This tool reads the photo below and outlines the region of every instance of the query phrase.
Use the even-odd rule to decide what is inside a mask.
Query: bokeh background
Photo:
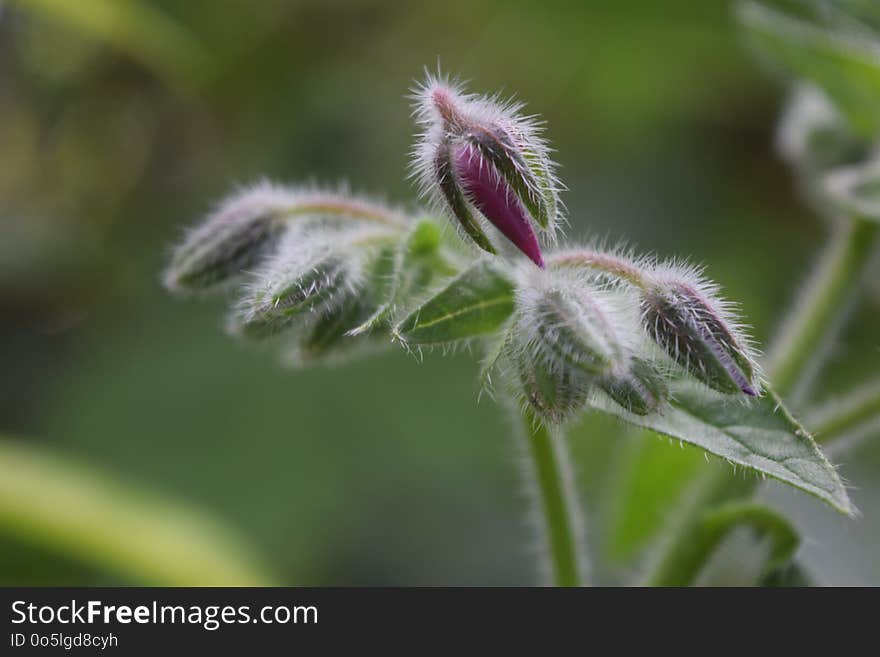
[[[798,196],[794,179],[773,150],[773,130],[784,96],[784,87],[759,68],[743,44],[728,3],[698,0],[430,2],[248,0],[132,1],[6,0],[0,13],[0,584],[276,583],[302,585],[530,584],[536,581],[533,544],[510,426],[491,399],[477,400],[476,363],[467,353],[417,361],[396,350],[336,369],[284,370],[269,353],[234,342],[222,333],[223,300],[187,304],[168,297],[158,281],[171,244],[223,194],[254,179],[347,181],[355,188],[412,205],[415,192],[405,175],[413,127],[405,94],[426,67],[460,74],[474,90],[514,92],[545,118],[566,184],[571,238],[622,240],[647,251],[695,258],[741,307],[765,343],[827,234],[823,223]],[[645,542],[675,507],[689,477],[704,465],[702,454],[589,415],[571,433],[598,582],[618,583],[637,573]],[[806,538],[799,557],[819,584],[880,584],[880,440],[838,458],[864,517],[848,521],[811,499],[769,484],[765,496],[790,516]],[[820,397],[873,373],[880,364],[877,294],[862,301],[821,380]]]

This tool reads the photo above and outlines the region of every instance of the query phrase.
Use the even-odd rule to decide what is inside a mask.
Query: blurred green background
[[[130,1],[7,0],[0,10],[0,572],[2,584],[277,583],[300,585],[530,584],[538,579],[516,449],[504,416],[490,399],[477,400],[476,364],[469,354],[428,357],[421,365],[397,349],[338,369],[284,370],[269,353],[233,342],[222,332],[223,300],[184,304],[165,295],[158,280],[171,243],[229,189],[265,176],[285,182],[348,180],[353,187],[411,205],[415,193],[405,176],[413,128],[405,95],[425,66],[462,75],[473,90],[514,92],[545,118],[568,191],[571,239],[625,239],[639,249],[703,261],[766,341],[825,236],[824,225],[798,197],[795,182],[773,151],[773,130],[785,89],[754,64],[737,31],[729,3],[698,0],[541,2],[416,2],[242,0]],[[700,454],[589,416],[571,433],[598,582],[618,583],[638,571],[643,541],[672,510],[688,476],[705,465]],[[790,515],[805,537],[800,557],[820,584],[880,584],[880,451],[876,443],[840,457],[863,518],[848,521],[814,501],[770,483],[765,496]],[[821,386],[823,396],[878,370],[877,291],[837,345]]]

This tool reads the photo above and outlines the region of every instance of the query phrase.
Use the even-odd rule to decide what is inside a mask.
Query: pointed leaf
[[[448,286],[415,310],[397,326],[395,332],[400,339],[409,344],[420,345],[441,344],[489,334],[497,330],[514,311],[514,285],[498,268],[487,261],[479,261],[450,282]]]
[[[786,410],[777,396],[769,391],[761,397],[748,402],[732,401],[689,386],[681,386],[673,391],[673,401],[659,413],[642,416],[627,412],[609,400],[597,399],[593,405],[631,423],[692,444],[734,463],[779,480],[816,496],[844,514],[853,516],[856,512],[835,469],[827,460],[808,433]]]
[[[669,520],[670,510],[678,506],[702,467],[706,466],[702,452],[690,446],[680,449],[670,449],[667,440],[657,440],[653,432],[632,428],[636,434],[619,460],[606,495],[611,501],[612,512],[609,516],[610,525],[605,533],[608,555],[615,563],[623,563],[643,550],[662,529]]]

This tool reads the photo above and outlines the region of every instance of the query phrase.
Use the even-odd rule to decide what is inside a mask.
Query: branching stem
[[[880,420],[880,380],[876,380],[862,386],[851,392],[826,410],[821,409],[815,413],[813,427],[817,435],[817,440],[823,444],[831,444],[855,430]]]
[[[838,223],[827,250],[805,287],[801,298],[783,324],[769,359],[767,370],[776,390],[784,396],[794,388],[805,371],[809,369],[814,359],[820,356],[828,334],[850,303],[872,254],[880,224],[858,218],[852,221],[842,221]]]
[[[644,275],[640,269],[631,262],[614,254],[584,249],[562,251],[548,258],[548,265],[552,267],[578,267],[595,270],[618,280],[624,281],[640,289],[644,289],[647,285]]]

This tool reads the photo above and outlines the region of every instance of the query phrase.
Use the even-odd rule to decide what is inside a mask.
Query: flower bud
[[[542,360],[553,369],[574,368],[589,376],[602,376],[625,361],[625,351],[600,297],[595,297],[595,291],[584,289],[572,296],[558,289],[550,289],[524,301],[520,298],[519,330],[528,337],[527,342]]]
[[[611,374],[599,380],[598,385],[603,391],[625,410],[638,415],[647,415],[658,410],[668,397],[669,392],[661,373],[651,363],[639,358],[633,358],[628,368],[621,374]]]
[[[225,200],[206,221],[188,234],[181,245],[175,249],[171,262],[164,275],[164,283],[169,290],[180,292],[185,291],[207,291],[221,286],[237,278],[244,272],[259,262],[276,243],[285,226],[278,216],[278,209],[289,199],[280,190],[266,186],[258,186]]]
[[[397,234],[380,228],[331,230],[291,231],[281,243],[275,256],[254,275],[254,281],[238,308],[232,320],[232,331],[246,337],[267,337],[296,324],[304,326],[332,313],[360,292],[367,278],[368,265],[376,252],[397,238]]]
[[[530,222],[530,218],[523,204],[513,188],[501,177],[499,173],[477,148],[469,144],[462,144],[455,148],[454,164],[465,195],[478,210],[521,251],[540,267],[544,266],[541,250]]]
[[[514,359],[523,399],[543,418],[554,423],[560,423],[570,418],[583,408],[591,389],[591,380],[581,372],[573,369],[553,370],[545,362],[526,359],[524,352],[514,357]]]
[[[539,267],[543,267],[543,260],[534,227],[552,234],[558,221],[559,207],[558,193],[559,189],[549,151],[534,120],[520,116],[521,105],[505,104],[465,94],[455,87],[430,77],[416,93],[416,116],[424,131],[415,150],[414,171],[420,180],[424,192],[455,217],[466,233],[480,248],[495,254],[495,248],[484,231],[480,218],[487,221]]]
[[[539,281],[536,285],[522,285],[517,298],[517,311],[511,334],[512,358],[517,368],[525,399],[542,415],[554,421],[567,417],[582,406],[593,384],[624,368],[628,362],[626,343],[615,325],[616,312],[604,294],[581,282],[575,285],[561,277],[551,281]]]
[[[324,314],[338,307],[351,290],[351,272],[348,264],[335,253],[327,253],[303,265],[290,266],[268,273],[241,305],[234,321],[233,331],[244,337],[258,338],[269,337],[288,327],[299,317],[310,311],[320,311]]]
[[[328,191],[312,188],[290,188],[267,183],[261,183],[225,199],[208,219],[189,234],[175,250],[164,278],[165,286],[173,291],[210,291],[237,280],[254,269],[273,253],[281,239],[294,226],[300,229],[318,223],[325,228],[332,226],[380,226],[392,230],[403,230],[407,223],[400,213],[377,202],[351,195],[347,190]]]
[[[724,302],[717,298],[717,288],[700,279],[695,271],[672,267],[654,273],[652,280],[642,294],[641,304],[643,325],[649,334],[662,349],[691,375],[713,389],[730,394],[742,392],[756,397],[760,391],[759,372],[749,346],[749,342]]]
[[[387,337],[379,332],[355,336],[348,335],[350,328],[363,322],[376,308],[372,299],[352,295],[328,312],[319,317],[306,334],[299,336],[295,348],[285,354],[284,360],[289,365],[302,367],[317,364],[336,364],[347,361],[358,355],[390,346],[391,342]]]

